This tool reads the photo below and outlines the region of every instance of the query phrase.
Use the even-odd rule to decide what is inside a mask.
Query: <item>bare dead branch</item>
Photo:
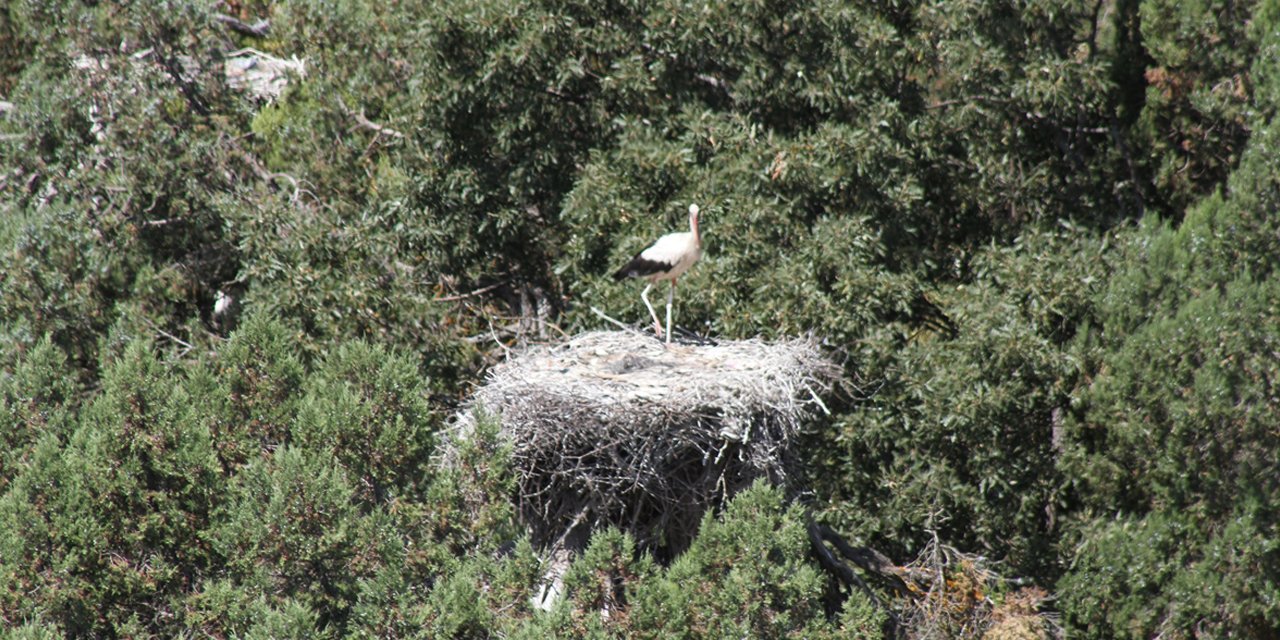
[[[270,21],[267,19],[261,19],[251,25],[231,16],[223,14],[215,14],[212,18],[216,21],[222,23],[232,30],[250,36],[262,38],[268,35],[270,27]]]
[[[510,282],[510,278],[506,278],[490,285],[469,292],[434,298],[432,302],[447,302],[458,301],[482,295],[498,288]]]
[[[286,173],[269,171],[256,157],[246,151],[242,151],[241,157],[244,161],[254,172],[259,178],[268,183],[273,183],[277,180],[283,180],[289,183],[292,189],[290,201],[296,203],[299,199],[302,192],[301,188],[297,179]]]
[[[404,134],[392,128],[372,122],[365,115],[362,110],[351,115],[360,127],[371,130],[378,134],[385,134],[397,138],[405,138]]]
[[[944,100],[927,105],[925,108],[931,110],[960,105],[979,103],[1002,104],[1011,104],[1013,100],[1004,98],[1000,98],[981,94],[976,94],[955,99]]]
[[[900,595],[906,595],[911,593],[906,583],[902,577],[903,570],[892,562],[884,555],[870,547],[854,547],[847,542],[835,531],[826,525],[819,525],[811,521],[811,525],[821,541],[831,543],[840,553],[844,557],[862,569],[872,573],[889,585],[892,589]]]
[[[405,138],[404,134],[392,128],[372,122],[367,118],[362,109],[358,111],[350,108],[342,97],[338,95],[338,103],[341,108],[347,115],[356,121],[356,127],[373,131],[379,135],[387,135],[396,138]]]
[[[928,530],[931,539],[911,563],[898,569],[914,598],[902,600],[902,623],[908,638],[979,637],[1030,637],[1048,640],[1062,638],[1062,631],[1053,614],[1040,610],[1047,594],[1033,586],[1012,591],[1007,588],[1015,585],[994,571],[989,561],[981,556],[962,552],[940,541],[936,531]],[[1005,636],[996,629],[1007,622],[1020,631],[1015,635]],[[992,598],[991,594],[1006,591],[1005,598]]]
[[[883,601],[879,598],[864,580],[859,576],[846,564],[834,555],[826,545],[823,531],[810,516],[807,525],[807,531],[810,541],[812,550],[822,566],[834,575],[843,584],[857,587],[875,603],[880,607],[885,608]]]
[[[182,355],[194,349],[193,345],[156,326],[155,330],[162,336],[185,348]]]

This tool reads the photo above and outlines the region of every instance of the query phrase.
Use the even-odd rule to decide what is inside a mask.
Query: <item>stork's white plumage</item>
[[[664,335],[663,328],[652,305],[646,295],[655,283],[665,280],[670,281],[667,304],[666,343],[671,343],[671,312],[677,280],[701,257],[701,240],[698,226],[699,208],[695,203],[689,206],[690,231],[664,235],[653,244],[640,252],[614,274],[615,281],[631,277],[643,278],[649,281],[640,295],[654,321],[656,333],[661,339]]]

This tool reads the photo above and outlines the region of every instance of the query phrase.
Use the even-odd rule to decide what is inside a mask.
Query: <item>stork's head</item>
[[[689,209],[688,209],[691,222],[696,221],[698,217],[700,212],[700,207],[696,204],[690,204]]]

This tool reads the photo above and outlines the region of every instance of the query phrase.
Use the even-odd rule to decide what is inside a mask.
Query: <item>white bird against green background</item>
[[[633,277],[647,279],[648,283],[642,292],[641,297],[653,319],[657,336],[664,338],[663,328],[653,307],[646,295],[655,283],[665,280],[670,282],[667,303],[665,340],[668,345],[671,340],[671,329],[672,307],[677,281],[701,256],[701,239],[698,226],[699,208],[697,204],[691,204],[689,208],[690,231],[673,233],[662,236],[654,243],[634,256],[630,261],[613,275],[615,281]]]

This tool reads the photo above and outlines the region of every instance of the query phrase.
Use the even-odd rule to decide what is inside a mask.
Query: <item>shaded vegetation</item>
[[[783,637],[873,637],[895,631],[891,616],[862,591],[835,593],[803,536],[808,515],[905,563],[938,539],[1044,589],[1068,637],[1267,637],[1280,627],[1279,445],[1280,259],[1280,124],[1280,3],[1203,0],[771,2],[225,0],[127,3],[17,1],[0,10],[0,625],[20,637],[403,637]],[[690,202],[703,209],[708,254],[682,283],[677,324],[721,338],[815,334],[843,361],[850,388],[804,435],[803,508],[782,488],[755,485],[706,518],[687,552],[664,565],[619,532],[599,531],[565,576],[566,596],[547,613],[531,606],[544,571],[513,510],[510,464],[494,425],[483,422],[450,466],[437,464],[447,418],[504,348],[600,326],[591,306],[643,325],[633,283],[613,283],[608,273],[658,234],[680,225]],[[227,83],[227,55],[245,48],[306,63],[277,100],[257,98]],[[1013,607],[1019,596],[998,589],[981,597]],[[895,612],[909,596],[874,587]],[[256,36],[231,21],[270,23]]]

